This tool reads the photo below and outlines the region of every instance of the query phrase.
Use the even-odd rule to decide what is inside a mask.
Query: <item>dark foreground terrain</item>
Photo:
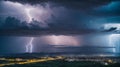
[[[66,61],[59,60],[55,61],[51,61],[43,62],[38,63],[40,62],[36,63],[28,64],[22,65],[18,65],[4,66],[5,67],[120,67],[120,63],[111,64],[107,65],[102,64],[98,62],[94,62],[84,61],[74,61],[70,62]]]

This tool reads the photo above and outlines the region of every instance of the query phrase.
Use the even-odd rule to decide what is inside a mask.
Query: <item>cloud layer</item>
[[[50,31],[54,31],[58,30],[63,33],[65,31],[69,31],[80,30],[81,33],[88,32],[90,31],[94,33],[94,31],[100,31],[101,27],[105,25],[103,24],[110,23],[119,23],[120,21],[119,13],[120,9],[119,11],[120,4],[119,6],[120,1],[100,0],[101,1],[91,0],[68,0],[47,0],[26,0],[2,0],[4,1],[0,1],[0,21],[1,21],[0,25],[0,29],[12,29],[29,30],[38,30],[43,31],[45,30]]]

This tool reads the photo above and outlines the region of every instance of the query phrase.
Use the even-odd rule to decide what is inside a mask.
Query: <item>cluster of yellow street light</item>
[[[55,57],[44,57],[32,59],[24,59],[18,58],[12,59],[0,58],[0,60],[7,61],[9,62],[7,63],[8,62],[1,64],[0,63],[0,67],[5,66],[9,65],[7,66],[11,65],[20,64],[28,64],[40,62],[50,61],[55,60],[59,60],[64,58],[61,56],[57,56]]]

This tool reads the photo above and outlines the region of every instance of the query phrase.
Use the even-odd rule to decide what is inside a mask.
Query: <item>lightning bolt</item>
[[[29,42],[26,46],[26,52],[28,53],[32,53],[33,51],[33,44],[32,44],[34,40],[34,39],[35,38],[31,37]],[[29,19],[28,18],[28,22],[29,24],[32,20],[32,18],[30,14],[31,9],[29,8],[24,9],[26,10],[26,13]]]
[[[115,47],[113,50],[114,54],[116,52],[116,44],[115,43],[118,36],[117,34],[112,34],[110,35],[109,44],[113,47]]]
[[[30,14],[31,9],[29,8],[24,9],[26,10],[26,13],[29,19],[28,18],[28,22],[29,24],[32,20],[32,18]]]
[[[109,37],[109,43],[112,47],[116,47],[115,46],[114,42],[115,34],[111,34]],[[116,48],[113,48],[112,52],[113,50],[114,54],[116,52]]]
[[[35,38],[31,37],[29,42],[26,46],[26,52],[28,53],[32,53],[33,51],[33,44],[32,44],[34,40],[34,39]]]
[[[120,47],[120,41],[119,43],[120,35],[120,34],[111,34],[110,37],[110,44],[114,46],[112,47],[115,47],[115,49],[113,49],[113,52],[119,52],[120,50],[119,51]]]

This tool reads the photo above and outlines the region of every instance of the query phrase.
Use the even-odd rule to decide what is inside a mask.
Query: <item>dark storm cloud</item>
[[[84,18],[87,19],[89,19],[85,16],[83,15],[85,14],[79,13],[81,12],[74,10],[76,11],[68,9],[61,7],[60,9],[56,9],[59,10],[61,13],[60,12],[61,15],[58,14],[54,15],[53,13],[52,18],[52,20],[47,22],[51,22],[52,23],[48,23],[49,27],[49,28],[55,30],[53,29],[57,30],[56,29],[60,30],[69,29],[74,29],[72,30],[76,29],[85,28],[85,24],[86,20],[85,22]],[[14,29],[16,26],[16,30],[18,28],[25,29],[22,27],[33,29],[41,29],[41,26],[38,25],[42,25],[38,23],[39,21],[38,22],[36,21],[33,22],[33,25],[32,23],[30,24],[23,23],[23,20],[19,20],[18,18],[14,17],[14,15],[10,17],[8,17],[6,18],[4,24],[3,22],[3,27],[2,25],[1,29],[2,27],[8,29],[6,28],[10,29]],[[60,7],[58,6],[55,7],[58,8]],[[19,16],[19,12],[17,15]],[[55,12],[56,10],[55,8]],[[64,13],[66,14],[63,14]]]
[[[57,35],[69,35],[84,34],[89,34],[97,31],[95,30],[89,29],[85,29],[84,26],[81,25],[81,27],[76,26],[79,24],[75,24],[71,22],[69,22],[63,23],[65,22],[51,23],[49,24],[49,28],[43,28],[38,25],[40,23],[36,21],[33,21],[33,23],[26,24],[28,23],[24,22],[23,22],[19,20],[14,17],[7,17],[5,21],[0,28],[1,28],[0,32],[1,31],[0,35],[4,35],[7,36],[5,35],[12,36],[10,35],[15,36],[35,36],[50,35],[54,34]],[[83,29],[80,29],[81,28]]]
[[[27,29],[21,29],[23,30],[18,29],[16,30],[0,30],[1,31],[0,36],[28,36],[33,37],[34,35],[34,37],[38,36],[47,35],[54,35],[52,34],[57,35],[78,35],[83,34],[81,35],[90,34],[97,33],[98,31],[91,29],[78,30],[74,29],[41,29],[37,30],[33,29],[35,30]]]
[[[61,35],[65,35],[63,36],[69,35],[73,37],[74,35],[79,39],[76,40],[80,40],[81,38],[75,35],[79,35],[85,36],[83,38],[84,42],[85,43],[81,45],[89,45],[87,46],[93,45],[93,44],[98,46],[99,45],[104,46],[108,44],[109,35],[111,31],[111,28],[112,28],[113,31],[115,28],[117,29],[120,27],[116,28],[116,25],[114,29],[111,27],[110,29],[106,30],[110,32],[102,32],[104,31],[102,27],[107,23],[120,23],[120,8],[119,10],[120,4],[119,6],[120,2],[119,1],[111,0],[4,0],[0,1],[0,45],[1,43],[0,52],[6,53],[5,52],[5,51],[9,53],[12,52],[17,52],[18,49],[25,52],[23,49],[25,49],[25,45],[30,41],[26,41],[23,37],[22,41],[17,42],[16,40],[20,38],[12,38],[4,37],[4,35],[7,36],[18,36],[31,37],[47,35],[55,35],[55,38],[58,36],[58,37]],[[46,43],[48,42],[43,39],[41,39],[38,44],[39,45],[43,46],[47,46],[49,47],[44,49],[51,49],[51,46],[41,44],[44,42]],[[62,38],[61,40],[70,40],[70,42],[73,42],[74,40]],[[29,11],[31,8],[35,11],[31,12],[31,17]],[[44,19],[46,20],[42,21],[36,20],[36,18],[42,20]],[[39,47],[37,47],[38,52],[43,49],[43,48],[39,50]],[[42,10],[44,10],[40,14],[38,13]],[[57,39],[53,39],[53,41],[54,43]],[[47,40],[52,40],[53,37]],[[43,12],[47,13],[47,15],[42,13],[45,13]],[[47,18],[49,17],[50,16],[50,19],[46,19]],[[30,20],[32,20],[31,22],[27,22]],[[15,49],[11,49],[14,47],[16,47]],[[108,36],[105,36],[104,38],[104,34]],[[38,18],[38,17],[42,17],[43,18]],[[70,51],[71,51],[71,49],[67,50]],[[26,43],[24,42],[25,40],[26,42]],[[30,39],[32,38],[27,38]],[[76,50],[79,51],[81,50]],[[52,11],[53,9],[53,13]]]
[[[120,8],[119,10],[120,5],[120,1],[113,1],[109,3],[98,7],[94,9],[93,14],[93,15],[100,16],[114,16],[112,17],[116,16],[120,16]]]
[[[3,30],[10,29],[8,30],[14,29],[18,29],[20,30],[23,29],[21,30],[26,29],[41,29],[43,28],[39,26],[40,23],[39,22],[34,20],[32,22],[34,23],[29,23],[29,25],[26,21],[22,21],[14,17],[12,17],[8,16],[5,20],[5,22],[4,20],[0,27],[1,31],[3,28]]]
[[[4,0],[7,1],[14,2],[14,3],[18,2],[23,4],[23,5],[27,4],[31,4],[31,6],[38,4],[43,5],[41,6],[46,7],[45,3],[50,3],[50,9],[53,9],[61,12],[58,13],[60,14],[52,14],[51,16],[51,20],[47,21],[44,22],[47,22],[47,27],[41,27],[42,25],[42,23],[38,23],[40,22],[35,20],[28,24],[27,21],[24,21],[17,18],[13,16],[9,17],[6,18],[5,21],[1,20],[2,24],[0,24],[0,28],[3,29],[14,29],[10,31],[5,32],[7,31],[1,30],[4,32],[0,34],[10,33],[9,34],[13,33],[20,35],[18,34],[20,33],[22,35],[26,35],[28,34],[33,35],[34,33],[31,32],[35,32],[37,33],[38,36],[41,32],[41,34],[60,34],[71,34],[75,33],[79,34],[83,34],[87,33],[88,34],[92,32],[92,33],[96,33],[95,32],[100,30],[97,29],[101,27],[100,26],[96,26],[101,24],[99,23],[109,23],[105,21],[108,20],[112,23],[117,20],[118,23],[119,21],[119,17],[117,17],[119,14],[119,8],[118,8],[120,5],[119,6],[119,1],[105,0]],[[108,5],[112,5],[109,8],[106,6],[110,6]],[[91,29],[92,26],[95,29]],[[30,32],[28,31],[32,30],[34,31]],[[22,15],[20,14],[18,13],[17,15]],[[15,30],[17,29],[21,31],[19,31]],[[114,5],[113,5],[110,4],[114,3]],[[95,22],[90,22],[90,21],[94,21]],[[59,8],[58,9],[54,9],[55,8]],[[14,32],[18,32],[19,33],[16,33]],[[93,25],[96,24],[98,24],[97,25]],[[38,32],[39,30],[39,33],[36,32]],[[22,17],[24,16],[20,16]],[[113,8],[114,7],[116,8]],[[112,10],[109,10],[110,9]],[[48,23],[49,22],[51,23]]]
[[[35,4],[39,4],[49,2],[55,3],[55,4],[64,6],[69,8],[76,9],[80,9],[85,10],[83,9],[88,9],[99,6],[106,4],[108,4],[108,3],[112,1],[110,0],[4,0],[6,1],[10,1],[24,3]]]

